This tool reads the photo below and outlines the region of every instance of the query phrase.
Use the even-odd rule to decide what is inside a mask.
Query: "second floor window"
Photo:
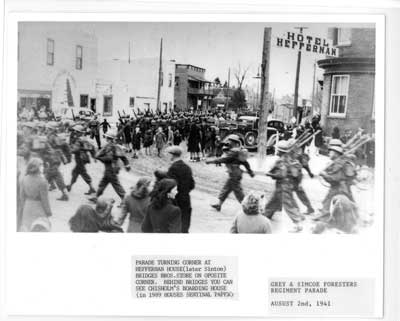
[[[51,39],[47,39],[47,65],[54,65],[54,40]]]
[[[82,69],[83,59],[83,50],[82,46],[78,46],[80,45],[76,46],[76,69],[80,70]]]

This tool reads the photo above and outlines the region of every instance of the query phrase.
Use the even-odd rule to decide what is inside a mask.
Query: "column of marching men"
[[[303,169],[313,178],[306,149],[313,140],[317,146],[316,137],[322,136],[319,124],[307,124],[298,127],[294,138],[289,135],[275,144],[279,158],[267,175],[275,181],[275,188],[270,198],[262,204],[262,199],[253,192],[244,193],[241,184],[243,169],[252,177],[263,173],[253,171],[247,161],[248,153],[241,145],[240,137],[232,133],[222,140],[218,137],[217,123],[227,116],[223,114],[202,114],[188,113],[157,115],[146,113],[130,118],[121,116],[114,131],[106,120],[100,123],[96,116],[89,120],[64,122],[58,121],[34,121],[23,119],[18,122],[18,179],[17,226],[19,231],[45,231],[51,229],[49,218],[52,214],[47,192],[58,189],[61,195],[56,199],[61,202],[69,202],[69,193],[73,193],[73,186],[80,175],[89,188],[86,194],[95,205],[81,205],[69,222],[70,229],[75,232],[121,232],[123,223],[129,215],[128,232],[189,233],[192,209],[190,193],[196,186],[191,168],[182,160],[183,150],[179,145],[186,140],[191,162],[198,162],[207,157],[216,157],[205,164],[226,165],[228,177],[218,198],[219,202],[211,207],[220,212],[224,202],[232,191],[241,205],[242,211],[235,219],[231,228],[232,233],[271,233],[270,221],[276,212],[284,210],[293,223],[293,232],[300,232],[306,216],[312,217],[316,222],[314,232],[319,233],[328,228],[336,228],[347,233],[355,232],[358,218],[357,208],[351,190],[357,176],[354,153],[367,142],[371,141],[371,137],[360,132],[345,142],[334,137],[329,143],[329,156],[331,163],[320,175],[329,186],[329,191],[322,203],[322,207],[317,215],[302,185]],[[146,178],[140,178],[127,194],[119,179],[121,161],[126,171],[131,171],[129,158],[139,158],[143,148],[146,156],[161,157],[164,147],[171,160],[171,166],[165,171],[155,171],[155,184]],[[104,172],[97,189],[92,184],[92,180],[86,168],[93,162],[100,161],[104,166]],[[120,198],[118,214],[112,214],[113,200],[101,196],[109,183]],[[65,183],[60,167],[75,161],[69,184]],[[306,207],[306,212],[300,213],[294,194]],[[214,117],[214,126],[208,125],[204,119]],[[100,137],[101,131],[105,140],[105,146]]]

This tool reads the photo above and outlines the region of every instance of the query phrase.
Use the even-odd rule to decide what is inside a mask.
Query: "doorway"
[[[95,114],[96,112],[96,98],[91,98],[90,101],[90,108]]]

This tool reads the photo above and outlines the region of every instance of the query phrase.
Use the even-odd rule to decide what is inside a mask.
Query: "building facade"
[[[120,114],[121,116],[127,114],[132,116],[139,111],[143,112],[149,110],[155,112],[157,109],[157,103],[159,72],[159,58],[142,58],[129,61],[118,60],[106,61],[99,63],[98,76],[96,83],[96,97],[98,104],[96,112],[102,116],[107,117],[114,121],[118,120]],[[173,110],[174,96],[175,63],[172,61],[163,60],[160,87],[160,108],[162,112]]]
[[[176,64],[175,71],[175,110],[180,111],[191,110],[202,110],[210,108],[212,99],[214,96],[214,92],[211,88],[211,83],[205,79],[205,69],[191,65],[183,64]]]
[[[321,121],[328,134],[332,132],[333,127],[337,126],[343,134],[347,130],[355,131],[359,128],[363,128],[368,131],[374,131],[374,121],[375,105],[374,101],[375,77],[375,28],[350,28],[346,29],[332,28],[328,30],[328,36],[339,49],[339,57],[334,58],[330,57],[318,61],[319,67],[324,69],[323,92],[321,111]]]
[[[43,106],[57,114],[64,107],[88,107],[92,104],[96,105],[95,96],[95,87],[97,71],[97,40],[94,35],[77,28],[72,24],[62,23],[20,22],[18,30],[18,103],[20,108],[39,108]]]

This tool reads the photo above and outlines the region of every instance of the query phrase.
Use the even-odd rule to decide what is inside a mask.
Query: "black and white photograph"
[[[400,10],[381,9],[317,4],[313,7],[265,5],[256,1],[214,3],[176,0],[172,3],[114,0],[72,2],[40,0],[35,4],[20,0],[6,1],[5,11],[0,140],[0,178],[1,233],[0,309],[6,318],[47,317],[204,317],[333,318],[383,318],[388,321],[388,305],[394,305],[396,259],[394,242],[398,216],[388,197],[397,194],[392,182],[397,180],[395,123],[398,119],[394,89],[397,79],[394,29]]]
[[[16,227],[19,232],[194,233],[335,234],[379,234],[375,221],[381,221],[383,214],[375,208],[375,114],[384,112],[375,97],[375,70],[376,32],[375,23],[148,22],[75,22],[24,21],[18,23],[17,150],[17,190]]]

